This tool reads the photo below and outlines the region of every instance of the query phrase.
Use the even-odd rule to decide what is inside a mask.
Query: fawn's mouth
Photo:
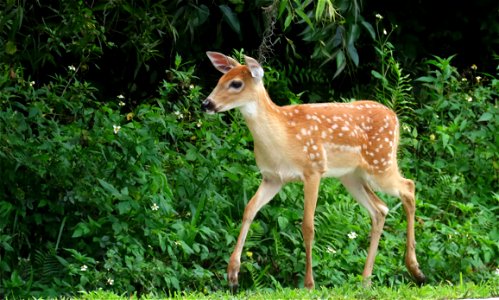
[[[215,106],[211,99],[208,98],[204,100],[201,105],[203,111],[207,113],[212,114],[216,113],[218,111]]]

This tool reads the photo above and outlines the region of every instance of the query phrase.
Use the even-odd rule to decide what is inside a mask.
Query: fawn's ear
[[[208,51],[206,53],[213,65],[216,69],[223,73],[227,73],[229,71],[233,68],[240,65],[236,60],[221,53]]]
[[[263,69],[257,60],[248,56],[244,56],[246,65],[249,67],[251,73],[253,78],[258,79],[262,79],[264,75],[264,71]]]

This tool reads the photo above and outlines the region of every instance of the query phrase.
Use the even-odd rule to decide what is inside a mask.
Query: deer
[[[362,277],[365,285],[371,285],[371,278],[380,238],[389,208],[374,192],[382,192],[400,199],[406,214],[407,224],[405,265],[417,283],[422,284],[427,279],[419,267],[416,255],[415,228],[415,181],[403,177],[398,169],[397,150],[399,142],[399,122],[396,113],[378,102],[365,100],[346,103],[326,103],[279,106],[272,101],[263,83],[264,69],[256,59],[244,55],[244,65],[230,57],[218,52],[206,52],[213,66],[223,74],[213,90],[201,105],[203,111],[210,114],[219,113],[234,109],[239,109],[253,137],[254,156],[262,177],[261,184],[244,209],[241,228],[235,247],[228,262],[227,277],[230,289],[237,289],[243,247],[251,224],[259,210],[268,203],[286,183],[303,181],[304,199],[304,211],[301,229],[305,248],[305,269],[304,286],[310,290],[315,286],[312,265],[312,249],[314,237],[314,218],[321,178],[328,177],[337,178],[356,201],[367,210],[371,220],[370,242]]]

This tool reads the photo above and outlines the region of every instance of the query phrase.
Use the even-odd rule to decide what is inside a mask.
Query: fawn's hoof
[[[236,283],[234,284],[229,282],[229,289],[231,293],[232,294],[234,295],[238,293],[238,289],[239,287],[238,283]]]
[[[238,278],[239,268],[240,264],[239,261],[231,261],[227,269],[227,277],[229,285],[230,290],[233,294],[237,292],[238,288]]]
[[[425,275],[419,270],[417,271],[420,271],[415,274],[412,275],[414,276],[416,283],[420,286],[421,286],[425,284],[427,279]]]

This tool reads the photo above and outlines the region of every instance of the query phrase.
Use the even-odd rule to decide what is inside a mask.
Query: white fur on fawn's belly
[[[341,177],[347,174],[352,173],[355,169],[355,167],[345,167],[341,168],[328,168],[326,172],[323,175],[323,177],[337,177],[335,178]]]
[[[260,168],[260,171],[264,177],[278,178],[282,183],[287,182],[301,180],[303,179],[303,173],[299,170],[296,168],[285,166],[280,166],[274,169],[265,168],[267,167]]]

